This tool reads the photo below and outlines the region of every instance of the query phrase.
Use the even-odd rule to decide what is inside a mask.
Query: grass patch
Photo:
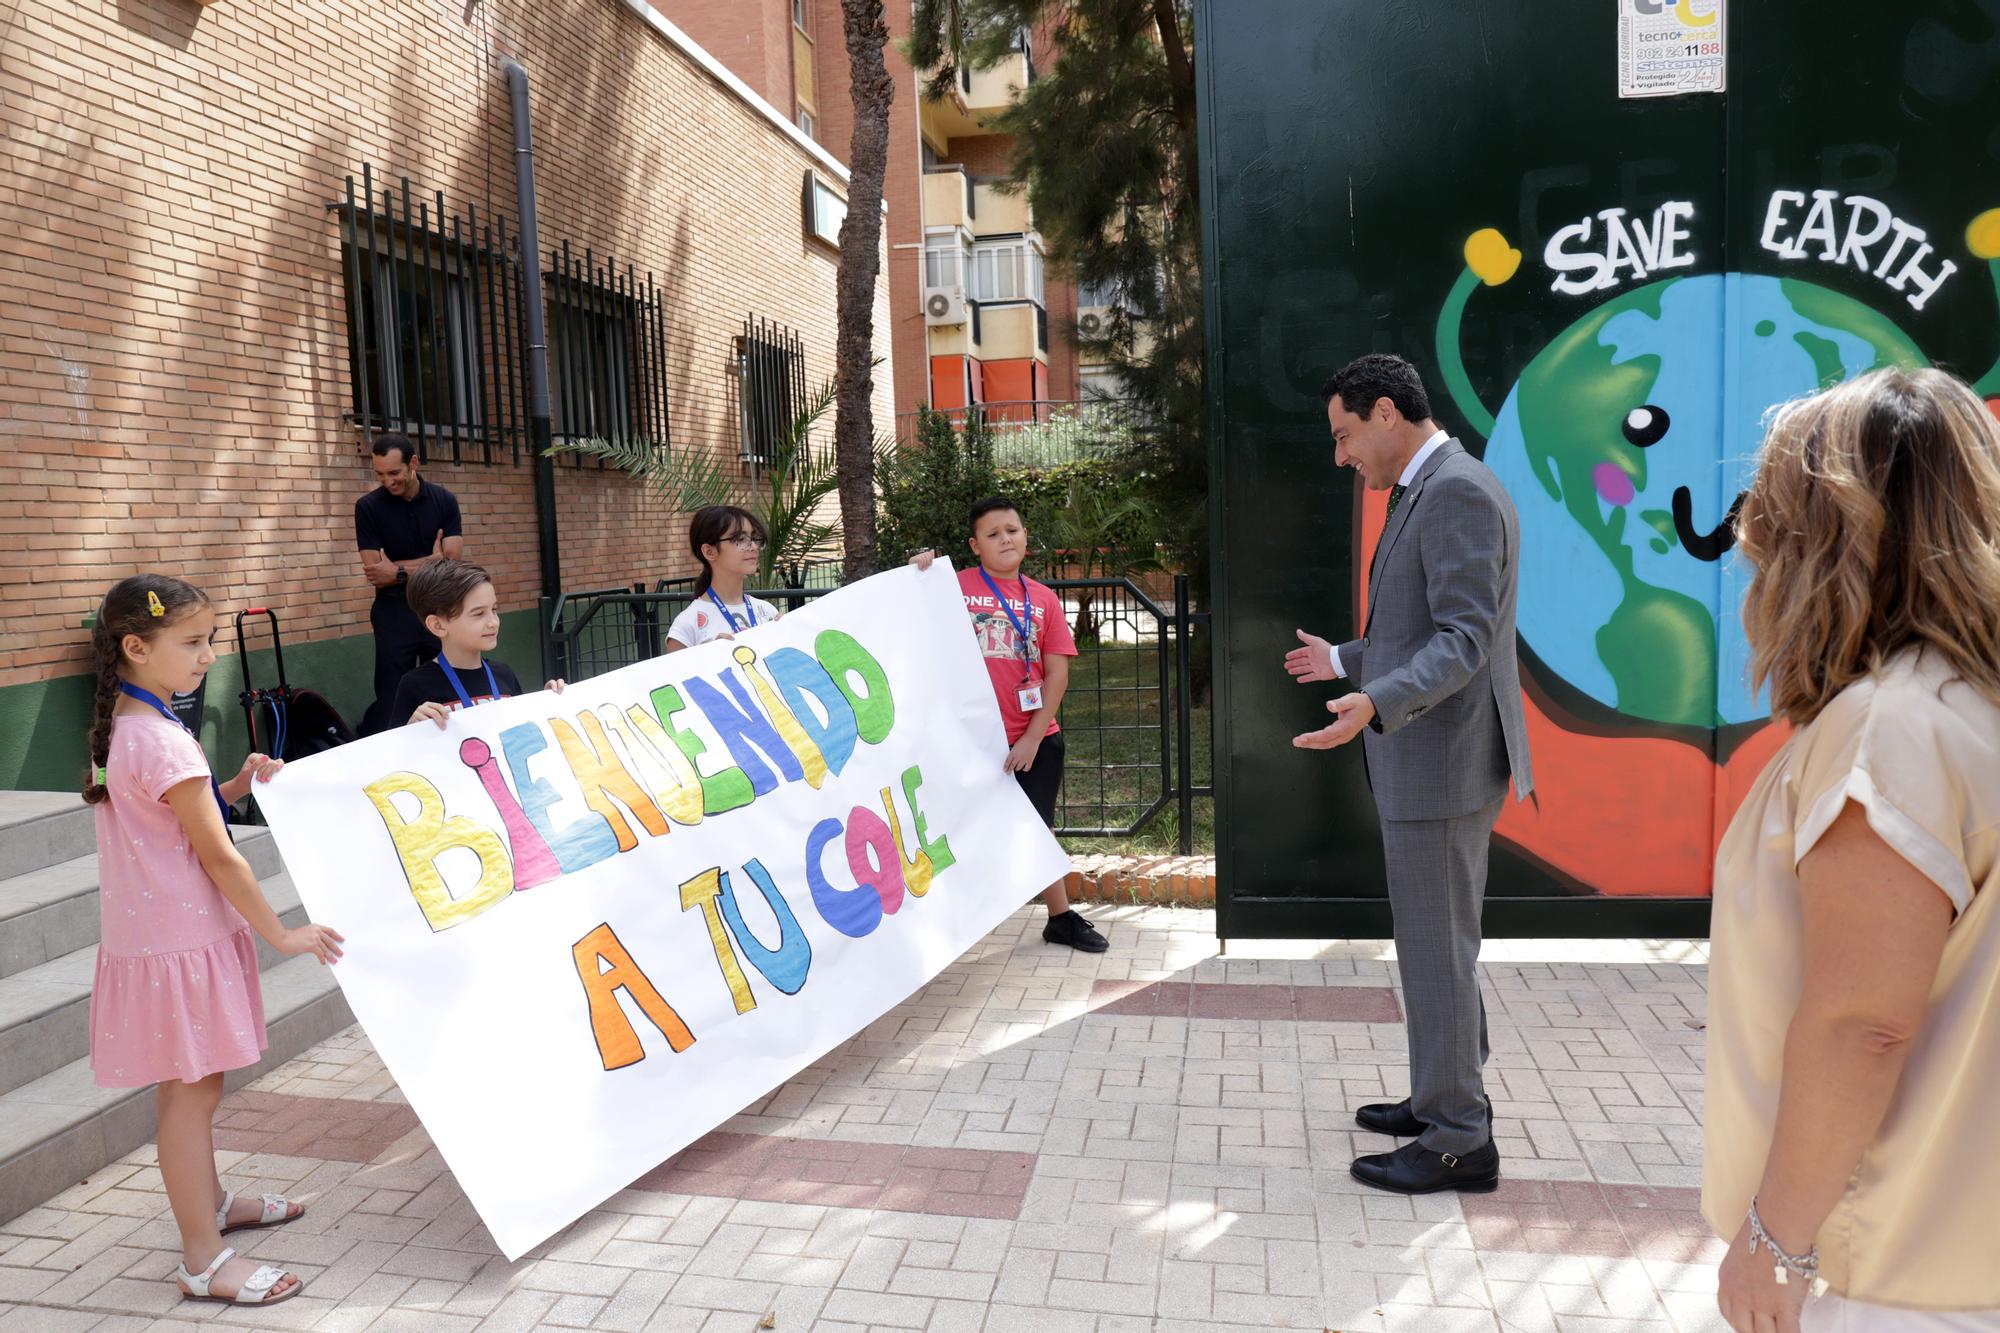
[[[1143,638],[1135,643],[1106,641],[1098,645],[1082,645],[1059,716],[1066,742],[1066,765],[1057,823],[1067,826],[1129,828],[1172,785],[1173,765],[1162,771],[1162,755],[1173,758],[1174,730],[1171,651],[1163,661],[1158,638]],[[1177,804],[1171,801],[1136,834],[1099,837],[1064,836],[1062,842],[1069,851],[1168,856],[1178,852],[1179,822]],[[1210,713],[1205,706],[1193,709],[1190,721],[1193,786],[1207,786],[1212,780]],[[1193,851],[1198,854],[1214,853],[1214,811],[1212,798],[1197,797],[1193,807]],[[1163,713],[1169,725],[1164,736],[1160,725]]]

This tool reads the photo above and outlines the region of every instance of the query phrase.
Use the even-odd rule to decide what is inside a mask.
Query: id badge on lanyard
[[[1032,638],[1032,601],[1028,591],[1028,582],[1024,575],[1021,579],[1023,594],[1023,610],[1026,620],[1017,615],[998,585],[982,567],[981,575],[1005,614],[1017,631],[1024,668],[1024,682],[1017,691],[1017,700],[1022,713],[1033,714],[1043,706],[1043,691],[1041,681],[1036,677],[1031,650]]]

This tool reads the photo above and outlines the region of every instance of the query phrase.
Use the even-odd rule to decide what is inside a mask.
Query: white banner
[[[357,1017],[507,1258],[513,1259],[778,1085],[907,997],[1068,868],[1067,859],[1002,764],[1006,749],[998,710],[951,569],[941,561],[925,574],[902,568],[835,592],[772,624],[569,686],[454,713],[447,728],[407,726],[290,765],[258,796],[311,917],[345,933],[347,954],[334,970]]]

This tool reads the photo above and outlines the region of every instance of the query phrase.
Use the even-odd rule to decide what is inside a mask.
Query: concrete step
[[[99,937],[98,867],[93,834],[90,853],[0,879],[0,979],[16,975],[96,943]],[[260,878],[277,873],[283,864],[266,828],[239,825],[232,830],[239,850]],[[9,844],[10,832],[0,827],[0,859]]]
[[[12,1219],[153,1139],[158,1129],[154,1088],[106,1089],[95,1086],[86,1056],[0,1096],[0,1222]],[[261,974],[269,1045],[260,1064],[230,1073],[224,1082],[233,1090],[351,1025],[354,1020],[331,971],[309,956],[286,960]]]
[[[6,879],[95,853],[95,815],[76,793],[0,791],[0,879]]]
[[[157,1130],[154,1089],[99,1089],[90,1074],[88,1016],[99,935],[100,900],[94,814],[73,794],[0,792],[0,1220],[10,1219],[150,1140]],[[261,1064],[229,1074],[227,1086],[237,1087],[353,1023],[331,972],[309,957],[286,960],[259,940],[258,952],[269,1046]],[[235,839],[285,924],[299,924],[306,916],[267,829],[238,826]]]
[[[0,1093],[9,1092],[54,1071],[89,1051],[89,1008],[98,951],[95,941],[55,960],[0,980]],[[288,874],[261,877],[263,889],[284,925],[301,924],[307,916]],[[257,942],[260,971],[269,971],[282,957],[261,938]]]

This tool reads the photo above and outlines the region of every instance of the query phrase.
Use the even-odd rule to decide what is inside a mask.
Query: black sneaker
[[[1108,951],[1108,940],[1093,925],[1071,908],[1061,914],[1050,917],[1044,927],[1043,938],[1045,942],[1062,944],[1090,954]]]

